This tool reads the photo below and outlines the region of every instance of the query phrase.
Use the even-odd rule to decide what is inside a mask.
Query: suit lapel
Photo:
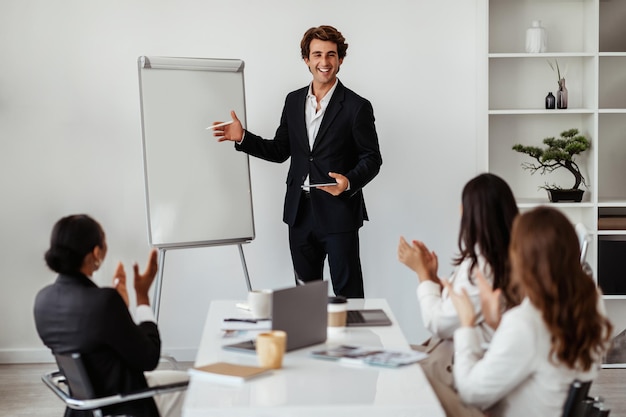
[[[295,122],[294,128],[295,132],[299,132],[298,137],[298,141],[300,146],[302,146],[306,153],[309,151],[308,135],[307,131],[305,110],[307,93],[308,93],[308,87],[307,87],[300,90],[297,101],[300,105],[293,109],[293,115],[291,119]]]
[[[318,133],[316,137],[313,146],[314,150],[323,139],[325,135],[328,128],[342,109],[345,95],[345,90],[343,85],[339,80],[337,86],[335,90],[323,117]]]

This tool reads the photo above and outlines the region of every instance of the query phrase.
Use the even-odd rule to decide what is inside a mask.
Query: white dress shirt
[[[305,112],[305,119],[309,144],[309,148],[312,149],[320,127],[323,117],[338,83],[338,79],[336,79],[335,84],[320,101],[320,111],[317,110],[317,99],[312,90],[312,82],[310,85],[306,99]],[[309,179],[308,174],[304,182],[304,189],[308,191]]]
[[[446,288],[442,290],[441,285],[426,279],[417,286],[417,293],[424,325],[433,335],[443,339],[452,339],[455,330],[460,327],[460,320]],[[485,323],[482,316],[479,290],[474,281],[470,281],[471,271],[471,259],[465,259],[456,268],[449,280],[455,292],[460,293],[462,288],[466,290],[474,307],[474,311],[478,312],[476,323],[480,329],[481,341],[487,343],[491,340],[494,330]],[[493,282],[492,274],[483,257],[478,255],[478,267],[489,282]]]
[[[506,312],[483,358],[479,332],[476,328],[462,327],[455,331],[454,336],[455,356],[453,373],[457,389],[461,398],[465,403],[489,410],[491,417],[560,416],[565,399],[571,383],[576,378],[584,381],[593,379],[597,374],[597,365],[587,372],[572,370],[563,365],[556,365],[549,360],[551,337],[538,309],[526,298],[520,305]]]

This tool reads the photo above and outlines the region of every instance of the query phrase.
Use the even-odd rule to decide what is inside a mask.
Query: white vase
[[[527,53],[542,53],[547,51],[547,34],[545,29],[541,25],[541,20],[533,20],[531,27],[528,28],[526,32],[526,40],[525,49]]]

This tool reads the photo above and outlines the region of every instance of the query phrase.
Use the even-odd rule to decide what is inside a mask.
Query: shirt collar
[[[335,91],[338,84],[339,80],[337,77],[334,84],[331,88],[323,98],[321,101],[323,103],[330,101],[334,92]],[[309,85],[307,96],[307,99],[315,98],[315,96],[312,91],[312,81]]]

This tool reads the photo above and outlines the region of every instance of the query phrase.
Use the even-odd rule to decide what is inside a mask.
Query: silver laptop
[[[328,281],[316,281],[307,284],[273,291],[272,299],[272,330],[284,330],[287,334],[287,346],[285,350],[289,351],[325,342],[327,335],[327,315]],[[250,352],[255,352],[255,340],[249,340],[239,343],[224,345],[223,349]]]

